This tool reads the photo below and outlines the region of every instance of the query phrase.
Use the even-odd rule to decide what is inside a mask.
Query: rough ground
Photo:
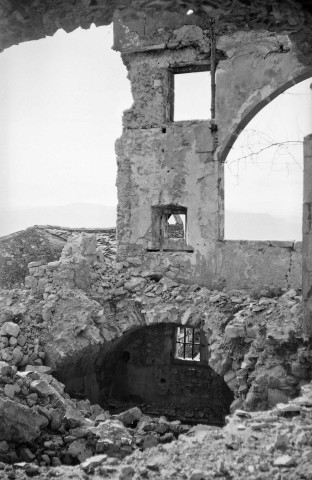
[[[212,478],[263,479],[312,479],[312,371],[312,352],[310,343],[301,334],[301,291],[276,292],[266,291],[258,298],[253,298],[245,291],[210,291],[197,285],[182,285],[167,277],[165,272],[145,271],[136,257],[120,264],[114,261],[114,246],[110,247],[108,239],[85,234],[74,235],[68,238],[60,259],[46,264],[42,259],[28,264],[29,274],[21,288],[0,291],[0,478],[24,478],[29,476],[69,478],[108,478],[117,479],[162,478],[202,480]],[[52,370],[67,367],[83,355],[90,363],[93,350],[119,337],[134,328],[164,322],[201,325],[207,334],[210,350],[209,365],[224,378],[236,397],[232,407],[234,414],[224,429],[202,426],[190,428],[164,418],[152,419],[135,410],[130,414],[113,417],[98,406],[71,399],[64,392],[64,387],[51,376]],[[304,397],[294,400],[302,387]],[[285,408],[278,404],[292,400]],[[264,412],[254,411],[272,408]],[[80,466],[74,465],[86,461]]]
[[[102,345],[113,342],[134,328],[162,323],[185,324],[202,327],[208,339],[210,355],[209,364],[226,382],[235,393],[236,401],[234,406],[251,410],[267,408],[297,395],[302,385],[312,379],[312,351],[309,343],[301,334],[302,307],[300,291],[290,290],[284,293],[267,290],[258,298],[252,298],[248,292],[233,290],[224,292],[212,291],[198,285],[179,284],[169,277],[170,272],[146,271],[138,258],[128,258],[128,262],[116,263],[108,240],[97,239],[96,235],[74,234],[68,240],[63,250],[60,260],[45,264],[43,260],[29,263],[29,274],[26,278],[24,289],[1,290],[0,323],[11,322],[18,324],[19,333],[16,338],[6,335],[0,337],[1,358],[23,369],[28,364],[51,366],[54,371],[61,371],[84,358],[88,365],[92,364]]]
[[[124,480],[155,479],[209,480],[215,478],[260,480],[264,479],[285,480],[312,479],[312,384],[303,388],[303,395],[287,405],[281,404],[271,411],[250,413],[239,410],[229,418],[227,426],[223,429],[198,425],[190,430],[187,435],[180,435],[179,440],[171,443],[154,447],[143,452],[137,451],[122,461],[105,455],[91,457],[77,467],[57,467],[53,469],[41,467],[31,464],[16,464],[12,466],[1,465],[0,478],[21,479],[36,476],[43,479],[53,477],[65,479],[96,479],[104,478]]]

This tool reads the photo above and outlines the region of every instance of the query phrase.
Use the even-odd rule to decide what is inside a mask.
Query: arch
[[[208,356],[203,352],[198,360],[181,359],[176,353],[177,340],[176,336],[177,324],[168,322],[146,326],[135,326],[116,339],[97,347],[92,345],[76,356],[72,364],[68,358],[66,366],[56,371],[55,376],[65,384],[67,393],[79,399],[89,399],[92,404],[98,403],[104,408],[112,413],[117,413],[135,405],[140,407],[144,413],[152,413],[158,415],[164,415],[171,420],[178,418],[187,423],[204,423],[222,426],[234,397],[233,393],[222,377],[208,363]],[[201,338],[201,345],[206,351],[208,344]],[[193,325],[185,328],[193,330]]]
[[[86,30],[93,23],[97,26],[109,24],[118,11],[123,16],[127,15],[140,25],[142,14],[154,16],[161,10],[164,16],[169,18],[177,12],[186,14],[188,10],[193,12],[191,17],[207,15],[207,5],[194,0],[182,1],[168,0],[162,3],[139,0],[135,2],[124,2],[120,0],[114,0],[107,2],[92,0],[77,3],[69,0],[65,0],[51,3],[43,2],[35,8],[31,2],[15,2],[9,0],[1,4],[1,14],[4,21],[0,42],[0,49],[4,49],[22,42],[33,40],[53,35],[58,29],[62,28],[69,33],[80,26]],[[310,53],[308,41],[302,41],[303,34],[308,32],[310,6],[307,0],[299,0],[294,4],[288,1],[284,10],[280,5],[277,9],[277,14],[272,15],[270,3],[266,2],[267,7],[263,8],[263,3],[255,4],[251,10],[247,2],[240,2],[240,8],[243,14],[236,19],[237,9],[236,2],[232,1],[227,3],[226,11],[221,14],[221,21],[224,17],[227,25],[234,15],[236,26],[244,28],[248,25],[254,28],[262,29],[265,24],[269,30],[288,31],[293,33],[293,40],[299,52],[305,55]],[[220,10],[217,6],[209,5],[209,16],[220,18]],[[297,22],[290,26],[289,17],[293,14]],[[306,30],[302,29],[304,23]]]
[[[217,151],[218,160],[222,163],[226,161],[228,154],[239,135],[242,131],[247,125],[264,107],[278,96],[288,89],[312,76],[312,68],[309,68],[295,76],[279,87],[254,106],[251,110],[246,112],[241,121],[234,124],[232,128],[225,138],[221,147]]]

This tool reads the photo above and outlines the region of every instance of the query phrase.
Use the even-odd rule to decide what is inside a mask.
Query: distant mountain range
[[[0,236],[6,235],[29,227],[35,225],[45,225],[47,224],[68,227],[87,228],[99,228],[116,227],[116,206],[106,206],[98,204],[78,203],[74,203],[60,206],[46,207],[16,207],[0,211]]]
[[[280,217],[275,217],[268,214],[226,211],[225,214],[225,239],[232,239],[257,240],[302,240],[302,221],[299,217],[297,222],[292,222]]]
[[[97,204],[77,203],[53,207],[16,207],[0,211],[0,237],[29,227],[35,225],[45,225],[47,224],[68,227],[91,228],[106,228],[116,226],[116,207]],[[225,238],[230,239],[257,240],[300,240],[302,236],[301,231],[301,218],[295,223],[282,218],[276,217],[266,214],[226,211]]]

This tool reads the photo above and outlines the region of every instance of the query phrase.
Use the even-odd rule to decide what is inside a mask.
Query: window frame
[[[187,238],[188,234],[187,230],[188,222],[187,211],[187,207],[176,205],[160,205],[152,206],[152,245],[146,249],[149,251],[165,251],[163,252],[177,251],[194,252],[194,248],[187,244]],[[166,236],[167,227],[166,224],[171,215],[185,215],[184,238],[175,238]]]
[[[193,64],[189,65],[173,66],[168,69],[169,73],[169,84],[168,93],[169,115],[169,121],[173,123],[177,122],[190,121],[192,120],[180,120],[174,121],[175,101],[175,80],[174,82],[175,75],[178,75],[188,73],[211,72],[211,65],[206,61],[203,63]],[[208,121],[212,119],[208,118],[200,121]]]
[[[195,365],[199,366],[199,365],[203,364],[202,353],[202,331],[200,327],[196,327],[185,325],[179,325],[175,327],[174,342],[173,356],[174,362],[178,363],[182,363],[184,365]],[[192,358],[185,358],[185,351],[186,345],[192,345]],[[184,346],[183,351],[184,349],[184,358],[178,357],[177,354],[177,350],[178,344],[182,344]],[[192,329],[192,342],[185,341],[186,337],[186,329]],[[194,353],[194,348],[195,344],[199,346],[199,360],[195,360],[193,357]],[[183,342],[178,341],[178,329],[184,329],[184,338]],[[197,330],[199,334],[199,341],[195,343],[195,331]]]

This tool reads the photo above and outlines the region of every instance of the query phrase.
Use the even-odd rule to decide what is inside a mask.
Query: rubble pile
[[[275,408],[268,411],[248,412],[239,409],[232,415],[227,418],[227,424],[223,429],[205,425],[197,425],[180,435],[177,441],[150,446],[148,450],[134,450],[133,454],[122,459],[103,453],[88,458],[79,465],[69,467],[57,466],[52,470],[46,465],[33,463],[20,462],[13,465],[5,465],[0,462],[0,478],[14,478],[21,480],[31,477],[47,479],[53,476],[66,480],[72,479],[79,480],[107,478],[114,480],[164,479],[211,480],[218,478],[258,480],[311,480],[312,476],[311,466],[312,458],[312,384],[302,387],[302,395],[287,404],[277,404]],[[129,411],[124,415],[130,421],[137,417],[137,412]],[[139,421],[144,430],[147,424],[142,416]],[[166,421],[159,419],[159,425]]]
[[[20,324],[10,321],[5,321],[0,328],[0,349],[1,359],[6,362],[10,362],[10,364],[20,367],[26,366],[27,364],[36,365],[43,365],[43,361],[45,357],[45,353],[43,347],[40,343],[40,338],[34,335],[30,327],[22,322]]]
[[[65,479],[67,474],[64,465],[71,465],[71,473],[79,478],[93,472],[113,478],[177,478],[208,479],[231,474],[233,478],[293,478],[310,478],[306,466],[311,454],[311,406],[312,350],[300,331],[302,311],[300,291],[290,290],[278,296],[273,292],[265,292],[258,298],[254,298],[244,291],[211,291],[198,285],[184,285],[175,282],[171,267],[166,271],[144,270],[139,258],[130,258],[125,262],[115,262],[112,250],[108,244],[99,242],[95,235],[77,234],[70,236],[59,260],[44,265],[41,261],[30,263],[24,289],[1,290],[0,316],[0,477],[31,475],[48,475],[48,467],[53,466]],[[74,400],[64,393],[64,386],[51,375],[59,366],[65,365],[91,345],[100,346],[113,341],[132,328],[165,322],[202,327],[208,340],[210,356],[209,364],[226,382],[235,394],[232,416],[224,430],[211,426],[189,427],[163,417],[151,418],[136,407],[115,416],[86,400]],[[303,476],[284,476],[299,469]],[[299,461],[299,450],[304,447],[304,462]],[[144,452],[131,454],[131,461],[121,460],[136,450]],[[270,408],[275,410],[264,412],[253,412]],[[301,387],[304,394],[296,400]],[[216,449],[219,457],[216,464]]]
[[[138,480],[142,478],[153,479],[170,479],[183,478],[187,480],[211,480],[217,478],[260,480],[296,480],[301,479],[312,480],[312,384],[302,387],[302,395],[288,404],[277,404],[273,410],[262,412],[248,412],[238,409],[233,416],[227,418],[228,424],[222,429],[215,427],[200,425],[191,428],[187,434],[180,436],[178,441],[167,445],[159,445],[145,453],[137,451],[127,458],[111,472],[110,479],[123,479]],[[105,460],[102,465],[93,468],[93,478],[99,479],[105,467]],[[81,467],[87,469],[87,464]]]
[[[170,422],[166,417],[162,416],[154,418],[143,414],[139,408],[135,407],[127,411],[120,413],[122,414],[111,416],[119,420],[127,427],[134,427],[133,433],[135,444],[140,450],[145,450],[156,446],[159,444],[165,444],[177,439],[181,434],[185,434],[190,430],[190,426],[181,424],[181,421],[177,420]]]
[[[223,377],[236,396],[233,408],[240,406],[250,410],[270,407],[297,395],[302,384],[312,379],[312,352],[305,343],[300,329],[302,313],[301,292],[292,289],[278,296],[268,288],[259,298],[252,298],[248,292],[234,290],[226,291],[212,291],[198,285],[179,284],[175,282],[173,266],[169,264],[167,271],[152,270],[148,271],[143,268],[140,258],[129,258],[124,262],[116,263],[96,241],[95,235],[81,234],[70,237],[62,253],[60,260],[43,265],[32,262],[29,266],[29,274],[24,283],[29,290],[30,298],[34,297],[40,307],[44,327],[54,331],[52,347],[46,345],[51,365],[62,350],[64,358],[90,343],[99,344],[119,337],[133,326],[158,324],[163,322],[201,326],[206,333],[210,352],[209,365]],[[58,334],[65,332],[73,339],[70,345],[62,337],[57,345]],[[71,320],[68,310],[70,304],[72,310],[79,310]],[[58,353],[52,353],[57,346]]]
[[[169,422],[163,417],[155,419],[145,415],[136,407],[117,415],[111,415],[98,405],[92,405],[86,400],[72,400],[64,391],[64,386],[53,377],[49,367],[27,365],[24,371],[18,371],[16,367],[2,361],[0,365],[0,462],[10,463],[23,462],[32,462],[41,466],[75,465],[96,454],[101,454],[120,459],[132,453],[134,448],[145,450],[161,443],[168,443],[178,438],[179,434],[187,432],[191,428],[178,421]]]
[[[101,247],[106,256],[113,258],[116,254],[116,228],[102,229],[78,229],[52,226],[48,225],[40,226],[37,225],[15,233],[0,238],[0,288],[8,289],[19,288],[23,285],[25,277],[28,272],[27,265],[31,262],[38,262],[44,264],[58,260],[65,245],[69,237],[74,234],[85,233],[95,233],[97,242]]]
[[[132,452],[133,446],[133,441],[132,437],[119,420],[112,420],[109,414],[105,412],[97,405],[92,405],[87,401],[75,401],[70,399],[68,395],[64,393],[64,386],[50,375],[51,368],[47,367],[27,365],[24,371],[18,371],[16,366],[12,366],[5,362],[0,362],[0,420],[1,424],[0,441],[0,461],[10,463],[22,461],[27,462],[33,462],[42,465],[76,464],[98,452],[120,458]]]

